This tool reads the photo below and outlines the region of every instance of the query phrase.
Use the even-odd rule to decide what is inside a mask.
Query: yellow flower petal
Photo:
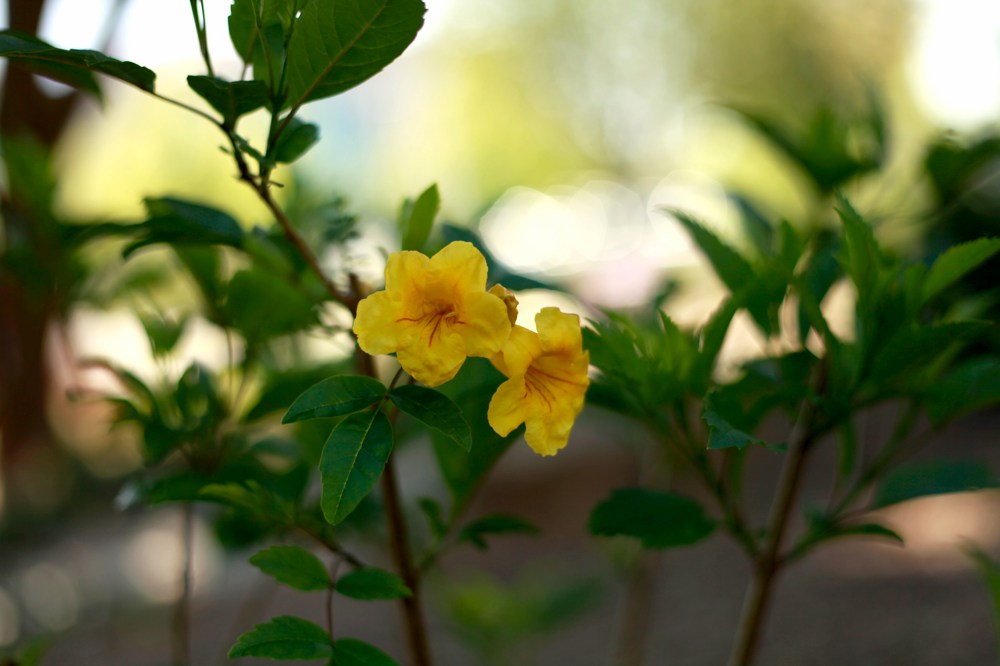
[[[460,319],[454,323],[454,328],[465,342],[467,355],[472,356],[488,357],[498,352],[504,344],[509,336],[511,328],[505,304],[493,294],[482,292],[473,292],[465,295],[460,312]]]
[[[542,348],[547,352],[567,351],[571,352],[582,349],[582,334],[579,316],[573,314],[563,313],[556,307],[545,307],[535,317],[536,327],[541,340]]]
[[[505,304],[509,321],[512,327],[516,324],[518,312],[518,302],[513,292],[499,284],[496,284],[487,292],[501,299]]]
[[[567,445],[575,414],[566,419],[553,419],[540,416],[534,416],[526,420],[525,442],[537,453],[543,456],[552,456]]]
[[[484,257],[471,243],[463,241],[454,241],[441,250],[430,259],[429,267],[434,273],[446,277],[449,283],[459,292],[484,292],[487,278],[487,267]]]
[[[504,382],[496,391],[489,404],[487,416],[491,426],[500,436],[506,436],[525,421],[525,404],[522,400],[526,394],[525,384],[523,375]]]
[[[423,273],[427,271],[430,259],[421,253],[414,251],[402,251],[393,253],[388,258],[385,270],[385,281],[386,291],[406,291],[414,284],[419,282]]]
[[[400,293],[383,291],[375,293],[359,302],[353,329],[360,347],[369,354],[386,354],[397,350],[400,342],[399,335],[402,331],[396,322],[402,313],[403,303]]]
[[[514,326],[502,350],[504,367],[501,371],[509,377],[524,374],[532,362],[542,354],[541,341],[538,334],[520,326]]]
[[[453,378],[463,364],[467,355],[464,342],[461,336],[444,326],[437,328],[427,326],[421,330],[421,336],[411,344],[398,349],[397,358],[400,364],[412,377],[430,387],[435,387]]]

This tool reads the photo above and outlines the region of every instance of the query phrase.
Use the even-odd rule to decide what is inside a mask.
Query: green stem
[[[205,12],[203,0],[190,0],[191,9],[198,37],[199,47],[209,76],[214,76],[214,72],[208,47],[207,34],[205,19]]]

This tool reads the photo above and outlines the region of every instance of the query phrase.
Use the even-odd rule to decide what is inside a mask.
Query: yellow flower
[[[589,353],[582,350],[582,337],[578,315],[561,313],[557,308],[548,307],[535,316],[537,334],[520,326],[514,327],[500,354],[490,358],[494,365],[509,379],[500,386],[491,400],[488,411],[488,422],[499,435],[505,436],[522,423],[526,424],[525,440],[536,453],[544,456],[553,455],[566,445],[573,423],[583,407],[585,394],[589,383],[588,375]]]
[[[471,243],[455,241],[430,258],[414,250],[390,254],[385,271],[385,290],[372,294],[359,303],[353,328],[361,348],[370,355],[396,352],[399,363],[411,376],[428,386],[437,386],[454,377],[468,356],[488,357],[498,352],[512,329],[504,300],[485,291],[487,268],[484,257]]]

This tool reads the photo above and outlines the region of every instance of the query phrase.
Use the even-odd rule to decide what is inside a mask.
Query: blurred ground
[[[998,502],[995,491],[924,499],[898,508],[883,518],[911,542],[906,549],[869,540],[851,540],[827,546],[788,571],[780,583],[759,664],[785,666],[895,665],[922,666],[979,666],[996,662],[994,624],[987,589],[960,548],[962,532],[996,554]],[[530,639],[514,663],[581,666],[613,664],[622,589],[610,556],[615,548],[586,536],[588,510],[612,488],[632,483],[635,472],[628,432],[592,413],[577,428],[577,439],[558,458],[539,460],[520,444],[504,458],[470,515],[499,511],[519,514],[543,528],[541,537],[497,537],[484,555],[465,547],[444,558],[444,567],[453,580],[475,580],[484,571],[512,589],[529,571],[540,572],[555,580],[595,580],[602,596],[581,619],[550,635]],[[50,666],[103,664],[127,666],[161,666],[169,663],[171,605],[138,604],[121,589],[106,589],[101,581],[123,582],[131,573],[114,564],[163,554],[175,546],[168,537],[178,518],[169,508],[132,514],[101,513],[101,518],[81,517],[66,530],[2,554],[0,590],[25,585],[25,572],[49,565],[48,585],[62,574],[72,580],[80,613],[74,626],[58,637],[44,664]],[[646,665],[717,666],[725,661],[749,569],[735,546],[719,533],[698,547],[665,552],[659,559]],[[322,623],[324,596],[281,589],[245,562],[247,554],[215,560],[207,530],[198,531],[193,649],[195,666],[225,664],[224,654],[238,634],[274,616],[291,612]],[[337,601],[334,623],[337,634],[368,639],[402,660],[396,609],[388,603]],[[1000,464],[994,442],[1000,430],[1000,414],[990,413],[960,423],[938,436],[925,455],[971,456]],[[453,628],[438,610],[446,596],[434,578],[427,589],[436,662],[445,666],[482,663],[456,640]],[[757,517],[764,513],[781,458],[763,451],[752,463],[749,503]],[[805,491],[806,503],[825,497],[826,453],[818,451]],[[420,491],[422,463],[419,443],[400,459],[408,492]],[[137,536],[152,529],[164,538],[137,548]],[[167,591],[174,584],[176,569],[162,573]],[[93,598],[83,606],[84,592]]]

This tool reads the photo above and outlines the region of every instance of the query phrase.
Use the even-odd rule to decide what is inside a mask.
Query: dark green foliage
[[[388,600],[411,596],[412,592],[398,576],[385,570],[372,567],[366,567],[355,570],[340,577],[336,583],[336,591],[345,596],[360,600]]]
[[[349,375],[339,375],[322,380],[298,396],[283,418],[282,423],[291,423],[305,419],[346,415],[365,409],[384,399],[386,392],[385,386],[377,380],[369,377]]]
[[[371,491],[380,477],[393,445],[393,434],[391,425],[380,409],[350,414],[334,428],[324,447],[320,463],[320,472],[323,486],[321,504],[324,516],[329,523],[336,525],[344,520]]]
[[[441,435],[449,439],[466,451],[470,451],[472,447],[472,437],[469,425],[465,419],[459,406],[441,392],[426,387],[414,385],[403,385],[393,388],[388,395],[390,400],[402,411],[408,414]]]
[[[174,246],[197,245],[219,245],[240,247],[244,239],[244,232],[235,219],[220,210],[200,204],[170,197],[148,198],[144,201],[150,218],[127,229],[136,239],[123,250],[123,257],[128,257],[138,250],[149,245],[164,243]]]
[[[226,127],[233,128],[238,118],[242,116],[265,106],[268,101],[268,88],[262,81],[240,81],[232,82],[209,76],[187,76],[188,85],[200,96],[222,115],[223,123]]]
[[[153,71],[128,61],[120,61],[93,50],[66,50],[57,48],[31,35],[11,30],[0,31],[0,56],[21,62],[39,74],[101,97],[101,91],[92,73],[100,73],[122,81],[148,92],[153,92],[156,76]]]
[[[333,655],[334,649],[330,639],[325,630],[311,622],[297,617],[284,615],[274,618],[268,623],[256,625],[254,629],[240,636],[228,653],[230,659],[249,656],[288,660],[327,658]]]
[[[297,589],[305,591],[326,590],[332,585],[329,575],[321,561],[309,551],[297,546],[272,546],[253,555],[249,562],[279,582]]]
[[[529,522],[517,516],[500,514],[494,514],[476,520],[463,527],[459,534],[459,539],[470,543],[480,550],[485,550],[488,546],[486,536],[505,534],[522,534],[534,536],[540,534],[540,530]]]
[[[274,161],[280,163],[292,163],[301,157],[319,141],[320,135],[319,126],[294,118],[289,125],[287,130],[281,134],[275,145],[274,154]]]
[[[333,645],[333,656],[332,665],[337,666],[398,666],[397,662],[376,647],[357,639],[345,638],[336,641]]]
[[[680,495],[639,488],[624,488],[613,491],[608,498],[597,505],[591,515],[588,527],[592,534],[602,536],[625,536],[637,538],[644,548],[659,549],[692,545],[708,537],[715,530],[715,524],[696,501]]]
[[[936,461],[938,462],[916,463],[898,468],[884,479],[872,503],[873,509],[929,495],[971,491],[998,487],[996,477],[988,467],[975,461]]]

